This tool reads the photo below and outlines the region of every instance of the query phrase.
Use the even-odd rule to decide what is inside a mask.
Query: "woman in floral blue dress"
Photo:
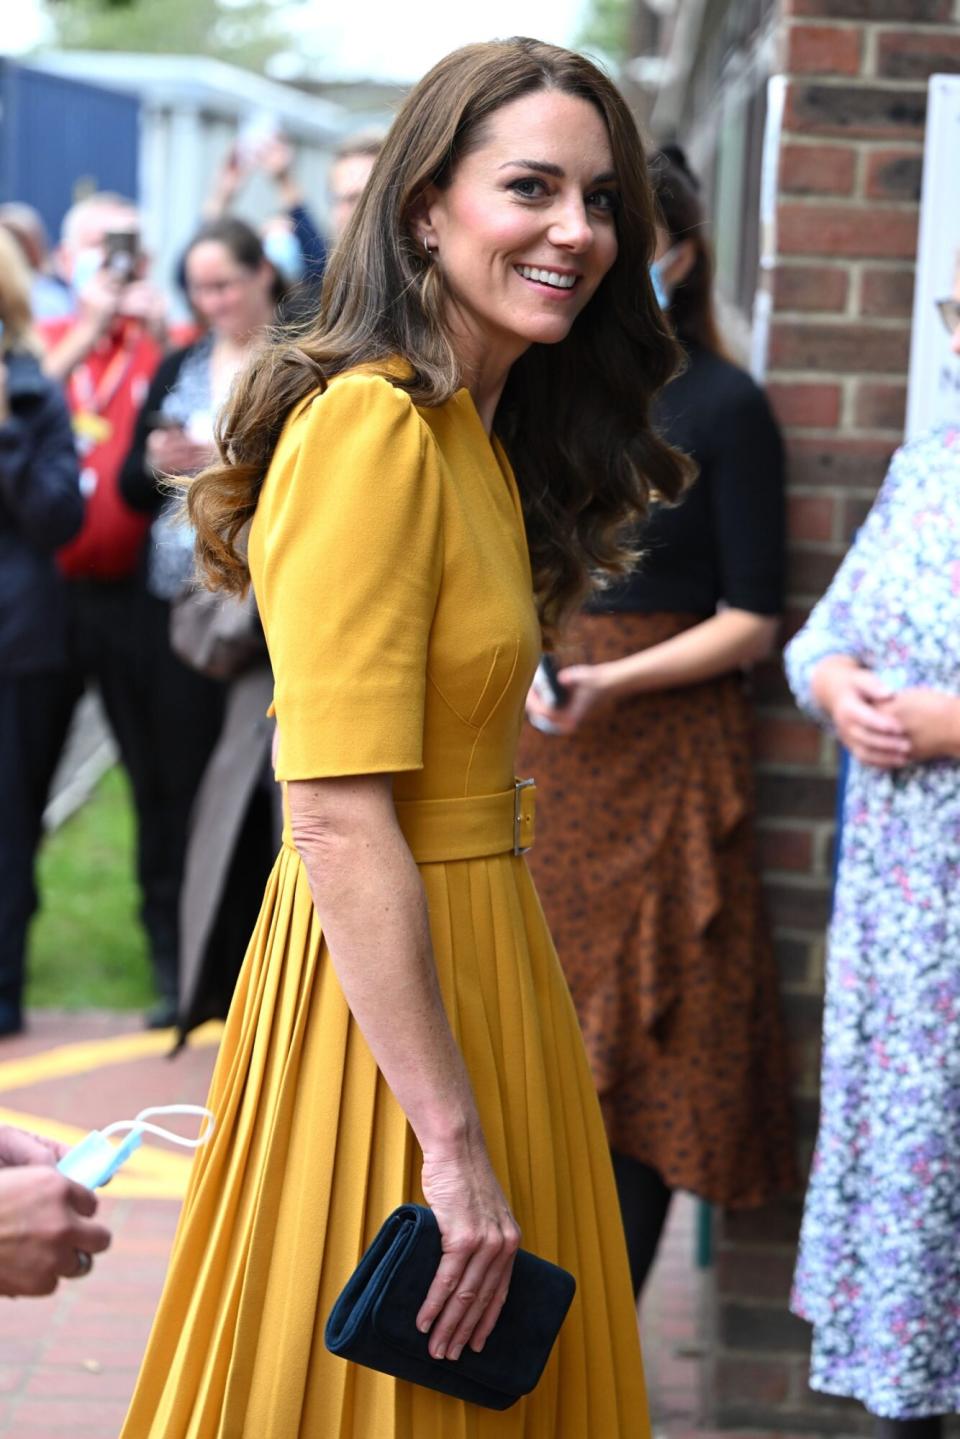
[[[828,963],[820,1130],[806,1202],[792,1308],[814,1326],[811,1384],[818,1391],[857,1398],[874,1415],[877,1436],[936,1439],[944,1415],[960,1410],[960,432],[959,428],[940,431],[897,452],[880,495],[829,590],[786,652],[788,675],[799,704],[838,734],[852,754]],[[943,312],[960,355],[960,303]]]

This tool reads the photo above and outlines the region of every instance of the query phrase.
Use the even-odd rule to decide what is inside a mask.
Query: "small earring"
[[[424,235],[423,239],[423,243],[426,255],[428,260],[432,260],[433,254],[434,252],[431,250],[428,237]]]

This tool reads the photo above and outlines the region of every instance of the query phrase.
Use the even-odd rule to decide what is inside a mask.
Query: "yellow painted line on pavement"
[[[145,1031],[99,1040],[65,1044],[19,1059],[0,1061],[0,1092],[7,1094],[19,1088],[85,1073],[95,1069],[168,1054],[172,1046],[173,1031]],[[103,1192],[111,1198],[161,1199],[183,1200],[194,1154],[164,1146],[164,1142],[148,1136]],[[89,1130],[14,1109],[0,1108],[0,1122],[31,1130],[71,1146],[83,1139]],[[208,1049],[219,1044],[224,1025],[212,1020],[191,1033],[189,1045]],[[132,1119],[134,1115],[117,1114],[110,1119]],[[164,1096],[158,1095],[157,1102],[162,1104]]]
[[[0,1061],[0,1093],[56,1078],[61,1078],[103,1067],[155,1056],[164,1056],[171,1051],[173,1040],[173,1031],[145,1031],[115,1036],[107,1039],[65,1044],[18,1059]],[[223,1027],[219,1021],[209,1021],[191,1034],[189,1044],[195,1047],[210,1047],[219,1043]]]

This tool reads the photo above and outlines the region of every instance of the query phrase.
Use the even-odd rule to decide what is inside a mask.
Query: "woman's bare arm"
[[[708,680],[767,658],[773,651],[779,625],[778,618],[730,608],[648,649],[610,663],[610,683],[614,691],[622,695],[687,686]]]
[[[445,1255],[417,1321],[424,1330],[433,1325],[429,1348],[435,1357],[457,1358],[465,1342],[480,1349],[500,1313],[520,1234],[489,1161],[468,1074],[445,1013],[433,957],[425,896],[418,870],[397,821],[389,774],[289,782],[288,793],[293,839],[305,865],[313,899],[345,998],[380,1069],[408,1119],[424,1154],[423,1189],[440,1225]]]
[[[606,707],[632,695],[689,686],[725,674],[768,657],[775,645],[779,622],[778,618],[729,608],[660,643],[616,660],[594,665],[572,665],[560,671],[560,679],[570,692],[569,702],[560,710],[545,707],[533,691],[527,699],[527,713],[543,715],[558,733],[573,733],[592,711]]]

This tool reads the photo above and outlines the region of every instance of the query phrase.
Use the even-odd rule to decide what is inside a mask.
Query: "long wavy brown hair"
[[[596,107],[607,126],[619,189],[617,260],[566,338],[556,345],[534,345],[512,366],[494,423],[515,470],[522,498],[539,611],[548,634],[592,586],[627,570],[635,558],[625,536],[646,510],[652,488],[664,499],[675,498],[686,480],[687,462],[655,436],[649,420],[650,399],[678,368],[678,350],[654,296],[647,270],[655,248],[655,208],[639,134],[624,100],[606,75],[582,56],[528,38],[465,46],[439,62],[410,93],[391,128],[351,223],[328,265],[316,323],[298,336],[271,345],[257,356],[242,375],[219,425],[220,462],[196,477],[188,491],[188,510],[197,532],[198,561],[210,586],[241,592],[249,582],[242,542],[284,421],[292,409],[343,371],[400,357],[410,364],[409,378],[388,377],[420,407],[442,406],[463,384],[445,319],[446,296],[442,265],[428,258],[412,234],[411,213],[428,187],[447,188],[461,158],[484,142],[485,123],[498,108],[532,92],[553,90],[583,98]],[[349,483],[349,477],[331,476],[330,483]]]
[[[0,327],[2,334],[0,341],[0,353],[21,349],[39,352],[32,326],[31,301],[31,276],[19,243],[4,227],[0,225]]]

